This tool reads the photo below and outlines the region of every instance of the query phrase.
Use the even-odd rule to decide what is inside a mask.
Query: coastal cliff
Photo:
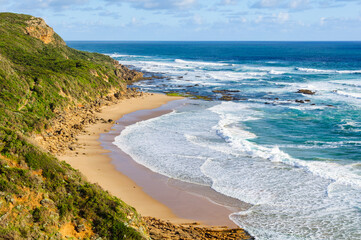
[[[81,239],[149,239],[148,231],[145,223],[135,209],[106,192],[96,185],[88,183],[79,172],[63,162],[58,161],[50,152],[69,147],[76,133],[69,129],[80,130],[82,125],[78,121],[84,124],[97,120],[90,114],[107,100],[134,97],[139,93],[128,89],[126,83],[141,78],[142,74],[128,69],[107,56],[99,54],[78,51],[67,47],[64,41],[42,19],[26,15],[7,13],[0,13],[0,239],[63,239],[67,237]],[[68,126],[60,119],[72,118],[72,125]]]
[[[54,37],[55,33],[53,29],[46,24],[44,20],[40,18],[33,17],[26,21],[27,26],[25,28],[25,33],[42,41],[46,44],[55,44],[66,45],[64,41],[60,38],[58,37]]]

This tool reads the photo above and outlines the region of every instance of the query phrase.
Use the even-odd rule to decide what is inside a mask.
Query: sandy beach
[[[161,94],[145,94],[143,97],[125,99],[113,105],[103,107],[101,112],[95,114],[104,119],[120,120],[115,123],[96,123],[86,127],[86,133],[78,136],[78,143],[82,146],[72,151],[68,151],[58,156],[60,160],[65,161],[78,170],[91,182],[99,185],[128,204],[136,208],[138,212],[145,216],[155,217],[164,220],[168,220],[174,223],[188,223],[196,221],[203,225],[237,227],[227,216],[234,211],[229,207],[227,208],[217,203],[218,196],[211,191],[209,187],[204,188],[174,180],[153,172],[135,162],[126,154],[112,144],[114,139],[126,125],[132,124],[138,121],[158,116],[171,111],[172,106],[160,108],[169,102],[183,98],[177,97],[171,97]],[[216,196],[211,201],[202,195]],[[120,119],[126,114],[134,113],[128,118]],[[200,192],[205,194],[199,195]]]

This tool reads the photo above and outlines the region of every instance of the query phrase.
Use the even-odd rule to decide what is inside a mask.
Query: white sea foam
[[[199,157],[199,150],[193,146],[189,145],[185,153],[184,148],[177,148],[176,145],[181,146],[186,140],[183,135],[188,131],[196,131],[195,127],[190,122],[181,126],[177,124],[177,121],[172,121],[185,114],[173,112],[160,117],[140,122],[127,127],[122,131],[121,135],[115,138],[114,144],[133,157],[134,160],[152,170],[167,176],[185,181],[201,184],[206,184],[210,181],[200,172],[200,167],[207,157]],[[154,135],[158,137],[156,141],[150,136]],[[190,168],[183,168],[192,162]],[[193,121],[199,121],[194,116]],[[167,130],[162,129],[167,125]],[[174,122],[174,124],[169,125],[170,122]],[[188,155],[188,158],[183,157]]]
[[[361,87],[361,80],[359,79],[351,79],[349,80],[336,80],[330,81],[331,83],[338,84],[346,86],[357,87],[357,88]]]
[[[319,110],[321,110],[326,108],[329,106],[321,105],[294,105],[290,106],[287,106],[287,108],[294,109],[302,111]]]
[[[361,147],[361,141],[336,141],[332,142],[316,141],[308,141],[305,143],[309,144],[313,144],[313,146],[318,146],[328,148],[336,148],[349,145],[360,145]]]
[[[221,193],[255,205],[247,211],[232,214],[231,218],[239,225],[244,227],[259,239],[359,239],[361,235],[361,218],[359,210],[361,206],[361,165],[326,161],[304,161],[291,156],[288,148],[306,149],[323,149],[318,152],[334,148],[361,146],[361,141],[309,142],[302,144],[277,144],[261,145],[256,143],[261,140],[249,127],[260,123],[253,122],[266,117],[263,109],[276,110],[280,107],[296,109],[302,111],[323,110],[327,103],[337,105],[337,108],[326,108],[333,112],[342,111],[342,107],[361,106],[361,102],[358,93],[361,85],[357,75],[353,75],[361,72],[357,70],[329,70],[325,69],[265,66],[255,66],[244,64],[230,64],[218,62],[187,61],[180,59],[140,59],[124,56],[123,64],[133,65],[144,71],[163,73],[172,78],[158,82],[181,88],[195,83],[201,86],[232,86],[240,89],[245,83],[247,93],[271,92],[280,99],[275,106],[264,105],[264,100],[257,97],[249,97],[250,101],[263,104],[225,102],[214,106],[214,103],[200,103],[196,106],[186,106],[187,110],[176,112],[128,126],[114,142],[138,162],[156,172],[181,180],[210,186]],[[295,98],[282,98],[282,94],[293,94],[299,89],[309,89],[318,93],[307,98],[318,105],[296,104],[286,100]],[[358,121],[346,119],[339,127],[343,132],[343,127],[349,131],[358,129]],[[318,114],[323,111],[314,111],[306,114]],[[259,83],[267,87],[256,88]],[[311,74],[325,74],[321,76],[311,76]],[[300,114],[296,110],[291,113]],[[294,80],[292,74],[296,74]]]
[[[333,142],[313,141],[308,141],[304,144],[281,144],[277,146],[280,148],[286,148],[305,149],[334,149],[342,147],[353,146],[360,146],[361,148],[361,141],[341,141]],[[265,147],[271,148],[274,146],[270,145],[266,145]]]
[[[252,72],[241,72],[221,71],[209,71],[207,74],[209,78],[207,81],[210,79],[213,79],[219,81],[217,82],[231,81],[238,82],[249,79],[262,79],[265,75],[266,77],[266,73],[258,72],[260,73]]]
[[[244,66],[232,64],[217,62],[189,61],[178,59],[173,60],[175,61],[164,60],[154,61],[132,60],[122,61],[122,64],[135,66],[143,71],[150,72],[158,72],[166,74],[168,76],[183,76],[183,79],[177,79],[178,82],[187,81],[194,81],[194,79],[200,80],[202,84],[211,86],[219,84],[222,85],[224,81],[233,81],[237,82],[242,80],[263,79],[268,75],[280,75],[285,73],[290,69],[286,68],[268,67],[260,68]],[[216,83],[209,83],[213,81]]]
[[[361,128],[361,122],[357,122],[350,119],[344,119],[343,122],[345,122],[341,125],[345,126],[348,126],[357,127]]]
[[[316,73],[329,74],[336,73],[336,71],[334,70],[329,70],[319,69],[307,68],[297,67],[294,69],[301,72],[312,73]]]
[[[202,166],[202,172],[213,180],[212,187],[223,194],[237,198],[256,205],[250,210],[232,215],[232,219],[241,226],[245,227],[260,239],[298,239],[295,235],[304,236],[299,239],[329,239],[329,236],[344,238],[353,228],[352,221],[360,221],[359,213],[354,209],[346,204],[359,205],[356,199],[360,196],[361,184],[361,176],[347,165],[343,166],[339,164],[330,162],[302,161],[291,157],[276,146],[269,148],[249,142],[249,137],[236,134],[228,128],[233,125],[232,120],[240,121],[243,119],[247,121],[246,112],[254,114],[251,109],[247,109],[247,105],[238,108],[238,115],[244,115],[240,118],[230,115],[226,109],[232,109],[233,103],[223,103],[211,109],[219,114],[221,118],[216,129],[234,151],[228,150],[230,152],[245,153],[251,157],[250,164],[244,163],[240,165],[234,165],[217,160],[209,159]],[[272,166],[260,159],[268,160],[272,163],[280,163],[297,167],[290,170],[280,171],[281,167],[276,165]],[[336,214],[340,220],[328,222],[324,220]],[[322,195],[323,189],[327,189],[328,196]],[[294,227],[285,228],[283,224],[290,224]],[[288,186],[280,184],[279,179],[288,184]],[[329,186],[343,186],[343,188],[336,189]],[[343,197],[340,203],[338,200],[341,193]],[[298,227],[302,227],[302,234],[299,233]],[[208,144],[207,145],[217,151],[217,148]],[[267,227],[261,226],[267,221]],[[220,151],[227,153],[224,148]],[[349,194],[354,191],[355,195]],[[244,177],[248,181],[243,181]]]
[[[184,111],[179,111],[129,126],[115,140],[115,144],[121,148],[130,155],[138,162],[157,172],[168,176],[186,181],[208,185],[220,193],[254,204],[252,208],[245,212],[234,213],[231,217],[237,224],[245,228],[258,239],[294,239],[298,236],[302,239],[346,239],[352,231],[354,237],[359,233],[355,228],[361,221],[357,211],[353,206],[360,204],[357,199],[361,199],[360,176],[361,167],[357,165],[342,165],[330,162],[308,162],[294,159],[276,146],[262,146],[255,143],[256,135],[246,128],[245,124],[263,118],[263,113],[259,110],[265,105],[259,104],[246,104],[230,102],[224,102],[214,106],[212,102],[199,105],[188,105]]]
[[[361,74],[361,70],[332,70],[320,69],[308,68],[296,67],[295,70],[302,72],[310,73],[327,74]]]
[[[292,72],[292,68],[286,67],[273,67],[259,66],[255,66],[243,65],[238,69],[247,72],[251,72],[268,74],[275,75],[281,75],[283,74]]]
[[[361,93],[357,92],[350,92],[340,91],[335,92],[340,95],[342,95],[348,97],[352,97],[357,99],[361,99]]]
[[[278,88],[273,87],[263,88],[262,90],[266,92],[271,92],[278,95],[297,92],[300,89],[308,89],[317,93],[314,95],[307,95],[307,98],[311,99],[313,103],[315,99],[323,102],[327,102],[333,105],[341,102],[350,104],[354,106],[361,107],[361,96],[359,87],[354,86],[356,81],[351,81],[351,85],[340,84],[333,81],[312,81],[301,83],[293,82],[295,83],[286,83],[284,87]],[[254,91],[259,91],[259,89],[254,89]],[[315,107],[321,107],[320,105],[314,106]],[[347,82],[347,80],[342,80],[343,82]],[[280,85],[284,85],[281,81]],[[294,108],[298,108],[297,106],[293,106]],[[314,108],[310,106],[310,109]]]
[[[181,83],[188,84],[194,82],[197,84],[201,84],[205,86],[216,86],[223,85],[225,81],[233,81],[238,82],[247,79],[261,79],[269,73],[265,72],[249,72],[242,72],[227,70],[223,70],[222,67],[230,65],[225,63],[207,62],[202,62],[188,61],[177,59],[174,61],[122,61],[122,64],[135,66],[139,68],[143,71],[150,72],[159,72],[164,74],[168,76],[174,76],[173,81],[177,81],[177,83]],[[208,68],[206,71],[201,68],[202,66]],[[177,76],[182,76],[182,79],[178,79]],[[279,72],[273,74],[281,74]]]
[[[187,65],[200,66],[231,66],[231,64],[215,62],[211,62],[197,61],[191,61],[179,59],[175,59],[174,62],[179,63],[183,65]]]
[[[344,119],[343,121],[339,126],[343,131],[352,132],[361,132],[361,122],[354,121],[349,119]],[[356,144],[361,146],[361,141],[342,141],[344,142],[352,144]]]
[[[336,163],[304,161],[293,158],[286,153],[280,150],[278,146],[270,148],[258,145],[247,140],[256,137],[251,133],[244,134],[244,130],[239,129],[238,132],[232,126],[240,121],[246,121],[250,119],[254,119],[254,113],[246,104],[229,102],[224,102],[211,108],[210,110],[220,115],[220,119],[217,125],[214,127],[219,135],[236,150],[254,157],[258,157],[269,160],[272,162],[278,162],[290,165],[296,167],[301,167],[309,171],[318,176],[340,182],[340,183],[361,188],[361,176],[343,170],[345,174],[335,174],[336,169],[341,170],[342,166]],[[233,107],[237,104],[237,108]]]
[[[122,54],[115,53],[111,54],[105,54],[113,58],[150,58],[150,56],[136,55]]]
[[[344,74],[361,74],[361,70],[341,70],[337,71],[337,73]]]
[[[287,73],[284,71],[270,70],[269,73],[275,75],[279,75]]]

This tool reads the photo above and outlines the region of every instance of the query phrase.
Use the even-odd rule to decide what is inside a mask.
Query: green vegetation
[[[54,43],[45,44],[40,40],[25,34],[27,23],[33,17],[26,15],[20,15],[9,13],[0,13],[0,124],[9,127],[15,126],[23,132],[38,131],[44,127],[50,118],[54,117],[54,110],[59,109],[74,103],[92,100],[107,93],[112,88],[120,88],[125,85],[116,75],[114,69],[114,62],[110,57],[95,53],[83,52],[67,47],[61,38],[54,33]]]
[[[169,92],[165,94],[168,96],[173,96],[186,97],[189,95],[177,92]]]
[[[103,239],[145,239],[148,233],[141,218],[133,208],[103,190],[99,186],[86,182],[79,173],[67,164],[44,152],[30,143],[29,139],[32,134],[43,130],[49,127],[50,120],[55,117],[56,113],[68,107],[93,100],[105,95],[111,90],[125,88],[124,80],[117,77],[115,62],[109,57],[100,54],[77,51],[66,46],[63,40],[56,34],[52,35],[52,42],[46,44],[41,40],[27,34],[26,29],[32,16],[0,12],[0,239],[62,239],[67,236],[75,238],[92,239],[99,237]]]
[[[192,99],[196,99],[208,101],[212,101],[213,99],[211,97],[198,95],[192,95],[191,97]]]
[[[111,239],[122,239],[125,234],[128,239],[142,239],[141,234],[133,228],[129,227],[131,221],[142,226],[140,217],[133,208],[116,198],[111,196],[96,185],[90,184],[83,180],[79,174],[68,165],[41,151],[29,143],[22,137],[11,130],[0,127],[0,142],[2,142],[0,172],[0,191],[5,194],[5,198],[0,201],[0,206],[10,202],[13,207],[19,207],[23,211],[13,216],[9,216],[8,227],[0,231],[0,240],[10,235],[17,236],[20,232],[23,238],[31,237],[37,239],[46,234],[57,234],[56,222],[63,224],[70,221],[81,222],[87,222],[98,235]],[[7,213],[8,208],[1,208],[0,217]],[[35,206],[31,206],[31,202],[35,202]],[[31,214],[33,218],[26,218]],[[52,206],[54,210],[50,211]],[[57,221],[50,221],[56,219]]]
[[[207,96],[195,95],[188,93],[173,92],[170,92],[166,93],[166,95],[171,96],[175,96],[188,97],[194,99],[209,101],[212,101],[213,99]]]

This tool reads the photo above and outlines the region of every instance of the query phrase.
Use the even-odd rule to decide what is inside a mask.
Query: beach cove
[[[239,200],[230,201],[227,207],[220,204],[224,198],[223,203],[230,200],[209,188],[182,182],[172,179],[151,171],[135,162],[112,143],[126,125],[132,124],[171,112],[173,108],[183,104],[188,100],[179,97],[172,97],[162,94],[144,93],[139,97],[125,99],[117,103],[102,107],[100,112],[95,116],[105,119],[119,119],[114,122],[100,122],[86,126],[85,132],[77,136],[78,147],[57,156],[60,160],[65,161],[78,170],[91,182],[98,184],[113,195],[134,207],[143,216],[148,216],[184,226],[190,226],[205,227],[212,230],[225,231],[238,227],[228,218],[231,213],[239,209]],[[250,235],[238,233],[238,237],[243,236],[248,240]],[[218,199],[218,203],[211,200],[207,197]]]
[[[0,107],[0,239],[7,239],[202,239],[317,240],[346,239],[361,239],[361,114],[361,42],[351,41],[321,41],[93,41],[95,36],[78,38],[88,41],[65,41],[41,18],[29,15],[4,12],[0,14],[0,74],[1,82]],[[90,28],[91,33],[104,37],[103,33]],[[150,35],[142,31],[140,40]]]
[[[361,180],[359,167],[360,151],[360,89],[359,42],[353,42],[111,42],[70,42],[71,46],[83,50],[99,52],[110,56],[133,69],[143,72],[146,80],[133,83],[130,87],[135,87],[147,92],[161,92],[189,96],[209,101],[196,100],[164,115],[127,126],[114,140],[115,145],[130,156],[138,163],[156,172],[174,179],[210,187],[217,192],[250,204],[251,209],[232,212],[230,216],[233,222],[243,227],[258,239],[359,239],[361,233],[358,227],[360,219],[359,204]]]

